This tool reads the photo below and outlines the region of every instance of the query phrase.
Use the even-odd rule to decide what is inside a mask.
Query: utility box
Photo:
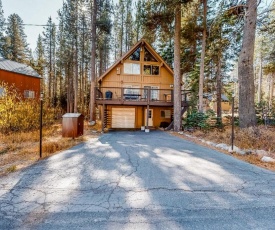
[[[70,137],[75,138],[83,135],[84,125],[84,117],[82,114],[78,113],[67,113],[62,116],[62,137]]]

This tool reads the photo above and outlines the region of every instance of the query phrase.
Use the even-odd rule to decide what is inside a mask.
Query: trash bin
[[[84,117],[82,114],[78,113],[67,113],[62,116],[62,137],[70,137],[75,138],[83,135],[84,125]]]
[[[108,100],[112,99],[112,94],[114,94],[110,91],[106,91],[105,95],[106,99],[110,99]]]

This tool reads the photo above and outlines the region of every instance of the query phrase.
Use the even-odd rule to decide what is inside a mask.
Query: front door
[[[153,110],[151,109],[149,109],[148,120],[148,126],[153,126]],[[147,126],[147,109],[145,109],[145,126]]]

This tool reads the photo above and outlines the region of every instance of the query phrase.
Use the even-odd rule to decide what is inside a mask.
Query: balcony
[[[96,103],[100,105],[140,105],[161,106],[173,106],[173,89],[160,89],[151,87],[137,88],[112,87],[111,87],[96,87],[95,93],[96,95]],[[182,91],[182,106],[187,106],[187,96],[191,91]]]

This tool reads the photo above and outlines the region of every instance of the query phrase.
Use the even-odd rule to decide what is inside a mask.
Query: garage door
[[[135,128],[135,108],[112,108],[112,128]]]

